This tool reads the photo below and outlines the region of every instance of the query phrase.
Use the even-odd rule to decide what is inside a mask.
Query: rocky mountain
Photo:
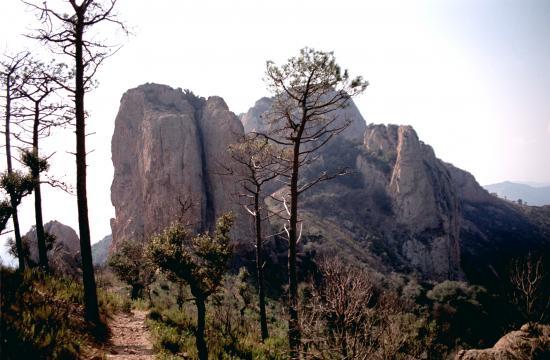
[[[81,271],[80,244],[78,236],[74,229],[55,220],[44,224],[44,228],[45,232],[55,237],[52,248],[47,253],[49,265],[52,270],[59,274],[68,275],[72,276],[76,275]],[[38,263],[39,258],[38,253],[36,229],[32,227],[25,236],[29,246],[29,257],[32,262]]]
[[[146,84],[127,91],[122,97],[112,140],[112,159],[115,171],[111,189],[111,198],[117,215],[111,222],[113,240],[110,251],[115,251],[120,242],[126,240],[142,241],[147,237],[162,230],[174,221],[181,220],[197,231],[213,230],[215,219],[227,211],[233,211],[237,217],[237,237],[245,232],[247,216],[241,216],[242,210],[237,204],[235,181],[222,166],[228,163],[227,147],[243,135],[243,126],[235,114],[230,111],[222,98],[213,96],[206,99],[185,91],[158,84]]]
[[[346,167],[351,173],[311,189],[302,196],[300,205],[304,231],[301,243],[302,256],[323,253],[331,253],[357,261],[385,273],[393,271],[414,274],[429,280],[460,279],[465,277],[489,284],[511,258],[529,250],[548,249],[550,241],[549,207],[537,208],[520,206],[495,197],[480,186],[472,175],[438,159],[430,146],[422,142],[412,127],[392,125],[367,125],[356,106],[352,104],[337,115],[352,121],[349,128],[323,148],[317,162],[302,170],[305,178],[311,178],[325,170],[329,172]],[[220,164],[231,165],[226,148],[246,131],[262,131],[266,130],[265,115],[274,100],[263,97],[241,117],[242,124],[220,97],[201,98],[187,91],[176,90],[164,85],[146,84],[126,92],[122,98],[112,142],[113,162],[115,169],[111,195],[117,218],[112,220],[113,240],[111,251],[124,239],[141,241],[146,237],[161,230],[172,221],[182,218],[198,231],[212,228],[215,218],[224,211],[232,210],[237,214],[236,239],[245,239],[251,232],[249,217],[239,209],[235,178],[220,174]],[[181,213],[182,204],[190,200],[193,205],[185,214]],[[272,185],[274,196],[280,196],[284,190]],[[275,233],[283,226],[275,221],[271,224]],[[269,206],[278,207],[280,203],[268,200]]]
[[[91,249],[92,251],[92,257],[94,266],[102,266],[106,264],[108,259],[109,251],[112,241],[112,235],[107,235],[100,241],[93,244]]]
[[[548,249],[550,245],[548,208],[536,208],[520,206],[495,197],[480,186],[472,175],[438,159],[430,146],[422,142],[411,126],[383,125],[366,125],[361,143],[350,137],[342,136],[326,146],[316,164],[305,170],[304,175],[312,177],[321,171],[348,167],[352,174],[331,181],[311,190],[303,196],[301,206],[306,235],[303,241],[303,251],[313,253],[335,253],[367,264],[382,272],[395,271],[418,274],[429,279],[460,279],[466,277],[490,284],[498,270],[502,272],[510,258],[532,250]],[[268,111],[268,99],[263,98],[241,118],[247,130],[261,129],[262,114]],[[277,203],[272,201],[270,206],[277,207]],[[363,120],[359,113],[354,118]]]
[[[498,195],[499,197],[513,201],[524,203],[530,205],[539,206],[550,205],[550,186],[533,186],[525,184],[506,181],[500,183],[485,185],[484,188],[490,192]]]

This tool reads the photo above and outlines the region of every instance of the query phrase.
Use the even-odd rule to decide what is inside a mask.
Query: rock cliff
[[[195,231],[213,230],[216,218],[226,211],[234,211],[238,216],[240,211],[235,204],[236,184],[230,176],[226,176],[221,165],[228,163],[227,146],[243,134],[243,127],[240,121],[228,108],[223,99],[218,97],[200,98],[190,92],[155,84],[147,84],[127,91],[122,97],[112,140],[112,159],[115,171],[111,191],[111,197],[116,216],[111,223],[113,234],[112,251],[123,239],[141,241],[147,237],[162,230],[172,222],[178,220],[188,223]]]
[[[416,271],[430,279],[462,279],[459,237],[460,216],[460,202],[450,173],[443,162],[436,158],[432,148],[420,141],[415,131],[410,126],[382,125],[367,125],[362,144],[354,145],[343,138],[323,150],[318,168],[329,168],[338,164],[352,169],[353,177],[341,178],[314,191],[304,199],[304,209],[312,214],[307,217],[320,229],[319,235],[339,238],[337,244],[353,244],[348,252],[355,257],[360,256],[369,262],[386,264],[388,268],[382,270]],[[323,196],[333,199],[333,205],[324,201]],[[333,232],[321,229],[346,228]],[[319,224],[333,218],[333,224]],[[347,154],[346,158],[342,157],[343,152]]]
[[[377,154],[388,160],[388,164],[392,169],[389,183],[384,184],[392,199],[395,220],[409,230],[412,236],[403,243],[403,253],[413,266],[417,267],[424,273],[431,273],[438,277],[455,278],[460,274],[459,226],[460,217],[458,198],[449,173],[443,163],[436,158],[432,148],[420,141],[415,131],[409,126],[394,126],[382,127],[374,125],[367,128],[364,145],[366,150]]]

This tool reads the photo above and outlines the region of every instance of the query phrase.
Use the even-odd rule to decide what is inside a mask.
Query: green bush
[[[239,282],[235,276],[227,276],[222,289],[211,298],[207,305],[206,333],[210,357],[218,359],[285,359],[287,346],[286,323],[282,320],[283,309],[281,303],[270,300],[267,307],[270,331],[270,337],[262,344],[260,340],[259,319],[258,310],[255,305],[258,301],[257,296],[253,291],[251,302],[245,306],[245,302],[239,291]],[[152,287],[164,288],[165,291],[160,290],[153,296],[151,309],[148,316],[148,323],[152,331],[155,349],[160,353],[159,358],[173,359],[175,355],[186,353],[189,358],[197,358],[194,333],[196,318],[196,313],[192,300],[187,300],[180,309],[175,300],[179,288],[173,285],[167,286],[163,279]],[[189,290],[185,288],[183,296],[187,299],[191,298]],[[245,308],[242,316],[240,311]]]
[[[2,345],[2,359],[76,359],[83,344],[89,341],[88,336],[81,331],[87,327],[83,322],[82,309],[72,305],[82,297],[78,286],[68,280],[50,277],[36,271],[28,270],[22,275],[6,269],[1,269],[2,290],[1,299],[1,329],[0,334]]]
[[[72,279],[48,275],[37,269],[28,269],[22,274],[9,269],[1,268],[0,273],[0,281],[2,285],[0,309],[1,314],[0,339],[2,346],[2,359],[77,359],[84,347],[98,341],[104,341],[107,336],[107,329],[105,324],[94,325],[84,321],[83,296],[83,288],[80,283]],[[119,294],[106,292],[98,288],[98,301],[102,318],[108,317],[113,313],[123,310],[125,303],[131,303]]]

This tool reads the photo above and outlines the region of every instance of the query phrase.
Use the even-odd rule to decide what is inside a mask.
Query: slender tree
[[[86,138],[85,123],[86,119],[85,100],[85,94],[92,89],[96,72],[101,64],[111,53],[112,47],[94,39],[90,32],[100,24],[114,24],[120,27],[125,31],[123,24],[117,20],[114,10],[117,0],[66,0],[66,4],[69,12],[50,8],[47,1],[43,1],[39,5],[31,2],[23,1],[30,7],[37,11],[43,26],[29,37],[36,39],[52,46],[54,50],[69,57],[74,65],[74,85],[58,84],[68,92],[74,101],[74,112],[76,127],[76,180],[79,229],[84,288],[85,316],[88,321],[99,322],[96,286],[92,262],[86,181],[87,172],[86,157]]]
[[[254,135],[245,135],[239,143],[234,144],[229,147],[230,154],[237,166],[230,169],[232,174],[237,176],[244,192],[239,194],[240,199],[244,200],[243,205],[246,210],[254,219],[255,237],[256,265],[258,287],[260,318],[260,326],[262,341],[269,336],[268,331],[265,300],[264,267],[263,251],[264,237],[262,226],[263,222],[270,216],[267,209],[263,206],[265,197],[263,186],[276,178],[278,174],[285,173],[285,162],[280,161],[284,154],[264,138],[259,138]]]
[[[298,289],[296,257],[299,238],[298,228],[299,220],[298,212],[300,195],[316,184],[333,178],[341,173],[330,174],[323,172],[313,179],[302,179],[300,169],[316,160],[316,152],[335,136],[349,126],[351,120],[340,118],[338,110],[347,106],[351,98],[363,92],[369,84],[360,77],[350,78],[347,70],[342,71],[337,64],[333,53],[317,51],[309,48],[303,48],[298,56],[290,58],[286,63],[279,66],[268,60],[265,80],[274,97],[272,108],[267,115],[269,133],[257,133],[262,137],[287,148],[289,152],[288,162],[289,174],[280,174],[286,178],[287,195],[291,206],[288,208],[286,198],[283,199],[289,220],[285,227],[289,244],[288,256],[289,296],[288,302],[290,358],[298,359],[301,340],[297,307]]]
[[[18,91],[21,85],[21,72],[29,56],[29,52],[23,52],[12,56],[4,54],[0,67],[1,84],[4,91],[4,110],[5,124],[4,129],[6,153],[7,173],[10,177],[13,173],[12,152],[11,142],[12,138],[11,126],[13,109],[12,111],[13,102],[22,96]],[[18,254],[22,254],[23,250],[17,208],[18,204],[16,200],[16,194],[10,193],[10,189],[6,189],[10,198],[10,208],[12,212],[11,217],[13,222],[16,245]],[[25,267],[23,256],[18,256],[19,271],[23,271]]]
[[[16,136],[21,142],[32,147],[30,151],[23,151],[23,162],[29,167],[34,183],[35,214],[39,264],[44,270],[48,270],[46,235],[44,228],[42,212],[41,181],[40,174],[49,168],[47,159],[40,157],[39,139],[49,135],[53,127],[65,125],[70,121],[70,117],[65,116],[66,105],[58,99],[52,99],[61,88],[58,83],[67,84],[69,78],[65,71],[66,66],[62,64],[45,64],[39,61],[28,60],[23,73],[24,80],[19,91],[25,100],[15,115],[21,118],[17,124],[25,130],[22,136]],[[27,121],[31,123],[30,129],[26,128]],[[27,133],[31,133],[30,140],[25,137]]]
[[[152,238],[148,248],[149,255],[153,263],[170,276],[188,284],[197,309],[196,346],[200,360],[208,360],[208,350],[205,338],[206,304],[208,297],[217,291],[227,270],[227,265],[232,255],[232,247],[230,243],[229,233],[234,220],[230,214],[225,214],[218,220],[214,237],[206,233],[192,237],[183,225],[177,223],[169,227],[162,233]]]

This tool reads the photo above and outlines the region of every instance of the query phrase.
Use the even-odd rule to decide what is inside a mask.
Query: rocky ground
[[[154,359],[154,355],[152,343],[150,338],[150,334],[145,323],[146,311],[133,310],[131,314],[121,313],[116,315],[109,325],[112,333],[111,341],[106,350],[107,355],[107,359],[126,360],[145,360]]]
[[[131,313],[119,313],[115,315],[113,319],[109,321],[109,326],[111,333],[111,338],[109,342],[100,352],[106,354],[106,359],[121,360],[150,360],[154,359],[154,352],[149,331],[145,323],[146,311],[133,310]],[[92,359],[103,359],[103,356],[97,356]]]

